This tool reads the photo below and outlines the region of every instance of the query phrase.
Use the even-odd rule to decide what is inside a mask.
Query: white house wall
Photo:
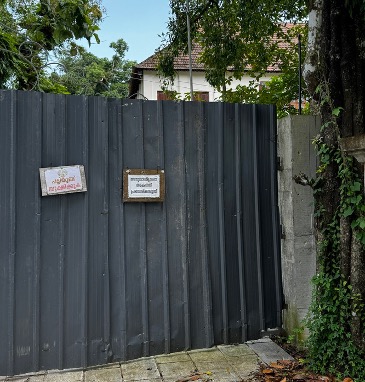
[[[141,81],[137,98],[141,99],[145,97],[150,100],[157,100],[157,92],[162,90],[161,87],[161,83],[160,79],[156,73],[156,71],[148,70],[143,70],[143,76]],[[220,99],[221,93],[216,90],[209,84],[205,78],[205,73],[194,71],[193,74],[193,90],[197,92],[209,92],[209,101],[217,101]],[[179,71],[175,79],[174,85],[169,88],[169,90],[173,90],[178,92],[183,100],[190,92],[190,86],[189,71]],[[254,79],[248,76],[243,78],[240,80],[235,80],[227,87],[234,90],[237,85],[247,85]],[[268,81],[274,74],[270,73],[260,79],[260,81]]]

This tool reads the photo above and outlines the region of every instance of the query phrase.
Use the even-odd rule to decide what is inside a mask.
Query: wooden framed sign
[[[81,192],[86,192],[87,190],[84,166],[80,165],[74,165],[72,166],[67,166],[44,168],[39,169],[42,193],[42,196],[54,195],[70,193]]]
[[[123,172],[123,202],[161,202],[164,200],[165,192],[165,175],[164,170],[136,169],[125,169]]]

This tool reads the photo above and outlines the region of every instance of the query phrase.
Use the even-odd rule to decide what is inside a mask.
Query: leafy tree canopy
[[[55,49],[64,47],[64,44],[68,43],[72,53],[76,55],[77,49],[76,40],[84,38],[90,42],[93,37],[99,42],[97,33],[99,29],[98,25],[102,18],[101,7],[98,0],[0,0],[0,86],[5,87],[10,85],[15,88],[28,90],[39,88],[39,82],[44,69],[49,63],[49,53]]]
[[[128,82],[132,68],[136,63],[133,61],[125,60],[125,54],[128,49],[126,42],[122,39],[110,44],[110,47],[114,49],[115,53],[111,59],[105,58],[100,58],[86,51],[82,48],[78,48],[76,56],[70,55],[70,49],[63,49],[59,51],[56,57],[59,64],[59,70],[50,74],[47,78],[49,84],[56,84],[63,87],[65,92],[72,94],[95,95],[99,95],[117,98],[124,98],[128,96]]]
[[[288,33],[282,27],[283,22],[299,22],[303,20],[306,14],[305,1],[301,0],[295,2],[284,0],[275,2],[254,0],[250,1],[238,0],[190,0],[191,35],[193,40],[202,46],[202,54],[199,60],[204,64],[207,81],[214,87],[222,91],[224,100],[236,102],[253,102],[258,99],[270,102],[275,101],[275,96],[269,89],[277,90],[279,85],[284,84],[281,88],[286,93],[281,101],[283,105],[294,99],[297,92],[298,60],[297,47],[293,40],[293,36],[297,34],[307,35],[304,25],[299,25]],[[170,0],[172,15],[168,24],[168,32],[164,37],[164,43],[160,51],[159,70],[162,75],[173,81],[174,76],[173,59],[181,52],[187,53],[186,0]],[[258,92],[252,81],[252,86],[238,88],[236,92],[226,91],[228,85],[233,78],[241,79],[243,75],[250,75],[255,79],[260,78],[271,64],[278,64],[283,73],[281,80],[273,80],[272,86],[267,86],[264,93]],[[285,50],[282,43],[286,43]]]

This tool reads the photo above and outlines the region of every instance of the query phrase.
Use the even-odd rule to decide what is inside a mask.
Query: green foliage
[[[307,320],[306,324],[310,331],[308,343],[310,366],[314,371],[325,374],[327,372],[344,377],[349,376],[359,382],[365,380],[365,363],[364,356],[356,346],[353,341],[349,325],[351,321],[353,312],[353,305],[357,298],[352,292],[351,286],[341,275],[338,267],[334,265],[330,273],[321,266],[318,275],[313,279],[314,287],[314,292],[309,316]],[[332,232],[332,234],[338,234],[338,232]]]
[[[228,89],[225,94],[225,101],[230,102],[239,103],[275,104],[277,108],[277,115],[279,119],[289,114],[297,114],[298,110],[292,105],[292,101],[298,97],[298,80],[295,74],[293,76],[282,74],[283,75],[274,76],[261,87],[260,88],[255,80],[250,81],[249,85],[238,85],[235,90]],[[303,99],[308,98],[305,91],[302,92]],[[303,113],[308,113],[309,109],[303,109]]]
[[[193,41],[199,44],[202,48],[202,53],[199,59],[204,65],[206,78],[211,85],[222,92],[222,100],[232,102],[261,102],[280,103],[280,108],[285,114],[289,109],[288,103],[296,98],[298,85],[297,75],[298,71],[297,48],[292,42],[293,35],[285,33],[280,25],[282,20],[299,21],[303,19],[306,10],[304,1],[292,2],[285,0],[274,2],[270,1],[214,0],[190,0],[191,33]],[[168,34],[164,36],[165,40],[160,52],[159,69],[160,75],[172,83],[174,77],[173,58],[182,52],[187,53],[186,0],[170,0],[172,11],[172,16],[168,24]],[[268,66],[278,64],[282,72],[280,79],[274,80],[262,91],[258,89],[256,80],[266,72]],[[248,86],[241,86],[233,90],[227,90],[233,79],[240,79],[245,75],[250,75],[253,79],[252,84]],[[299,32],[299,25],[297,29],[293,29],[294,34],[302,33],[306,36],[306,31]],[[278,42],[285,41],[287,45],[285,49]],[[284,85],[289,87],[283,93]],[[296,90],[293,98],[293,92],[294,87]]]
[[[341,178],[342,182],[340,190],[341,198],[341,206],[340,212],[342,216],[352,218],[351,226],[360,242],[365,246],[365,203],[361,179],[354,167],[352,158],[345,156],[343,160],[339,164],[339,175]]]
[[[354,159],[341,152],[339,147],[327,145],[322,138],[315,139],[320,159],[320,164],[317,177],[321,178],[328,166],[335,166],[338,170],[338,177],[340,181],[340,203],[330,223],[318,226],[321,239],[317,246],[319,272],[313,279],[314,288],[311,307],[306,323],[310,333],[308,343],[310,367],[315,371],[321,373],[329,372],[343,377],[350,376],[359,382],[365,380],[365,356],[355,343],[351,331],[351,322],[355,314],[364,324],[365,320],[364,303],[360,295],[353,292],[352,284],[341,274],[340,265],[341,238],[340,231],[340,218],[351,218],[352,226],[359,240],[365,245],[365,220],[364,216],[365,208],[362,183]],[[316,208],[317,219],[324,212],[319,204]],[[316,194],[324,192],[320,186],[321,182],[317,181],[318,187],[313,190]],[[332,116],[338,118],[341,109],[333,109]],[[322,130],[337,122],[335,118],[323,126]]]
[[[85,38],[90,42],[91,38],[98,40],[97,32],[99,28],[97,24],[101,21],[102,15],[98,0],[3,0],[0,4],[0,24],[1,28],[0,41],[0,60],[1,64],[0,75],[0,87],[13,87],[26,90],[35,89],[42,90],[41,81],[44,71],[50,60],[49,55],[54,49],[61,48],[66,42],[74,50],[74,40]]]
[[[54,82],[50,79],[45,77],[41,77],[39,83],[39,89],[43,92],[47,93],[66,94],[70,94],[70,93],[67,88],[63,85],[56,82]]]
[[[287,343],[290,344],[292,344],[298,347],[302,348],[305,346],[305,342],[303,339],[303,333],[304,335],[305,328],[302,324],[301,326],[293,329],[290,335],[288,335],[287,339]]]
[[[70,94],[99,95],[116,98],[124,98],[128,96],[128,83],[133,65],[135,65],[134,61],[125,60],[124,57],[128,47],[123,39],[120,39],[116,42],[112,42],[109,46],[115,50],[115,54],[111,59],[105,58],[100,58],[86,51],[82,48],[76,46],[76,54],[71,54],[71,49],[64,49],[58,52],[56,57],[60,70],[52,73],[46,78],[52,83],[61,86]]]

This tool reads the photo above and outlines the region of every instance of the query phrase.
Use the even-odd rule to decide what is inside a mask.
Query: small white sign
[[[48,168],[39,168],[42,191],[42,196],[51,195],[79,192],[83,192],[87,191],[85,175],[84,166],[80,165],[73,166],[67,166]]]
[[[160,198],[160,174],[146,175],[142,174],[138,175],[134,174],[128,174],[128,198]]]

